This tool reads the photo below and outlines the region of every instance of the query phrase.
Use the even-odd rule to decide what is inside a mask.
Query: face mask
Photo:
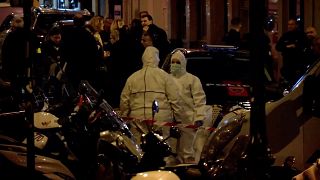
[[[181,64],[171,64],[170,70],[170,74],[171,73],[175,75],[180,73],[181,69]]]

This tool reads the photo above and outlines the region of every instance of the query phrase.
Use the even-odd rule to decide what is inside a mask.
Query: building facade
[[[243,27],[240,34],[244,34],[249,31],[249,0],[159,0],[94,0],[90,1],[86,0],[39,0],[40,4],[55,8],[74,8],[87,9],[97,14],[105,17],[122,18],[129,25],[133,18],[138,18],[139,11],[148,11],[153,17],[154,23],[164,29],[167,33],[170,40],[175,41],[181,41],[184,47],[195,47],[203,43],[213,44],[217,44],[221,43],[223,35],[227,32],[230,26],[230,20],[234,17],[240,17]],[[320,30],[320,1],[314,0],[269,0],[266,6],[269,8],[267,13],[275,18],[275,30],[280,34],[286,30],[287,26],[287,22],[289,18],[296,17],[301,20],[301,24],[303,29],[308,26],[313,26]]]
[[[138,17],[140,11],[147,11],[154,17],[154,23],[162,28],[167,32],[168,36],[171,41],[181,41],[183,47],[196,47],[204,43],[213,44],[217,44],[221,43],[223,35],[228,31],[230,20],[234,17],[240,17],[243,25],[241,32],[243,34],[249,31],[250,22],[249,19],[249,0],[91,0],[81,0],[77,1],[69,0],[40,0],[39,5],[54,8],[74,8],[87,9],[97,14],[105,17],[122,18],[126,24],[130,24],[131,20]],[[273,30],[281,34],[287,30],[287,22],[289,18],[295,18],[300,19],[301,30],[308,26],[313,26],[320,30],[320,0],[266,0],[267,14],[274,17],[275,25]],[[304,144],[314,144],[315,148],[318,144],[313,142],[315,137],[319,137],[319,131],[310,133],[300,133],[286,148],[283,154],[277,154],[276,164],[281,165],[282,161],[289,153],[296,156],[297,160],[297,166],[302,169],[308,154],[312,153],[313,147],[304,146]],[[299,131],[303,132],[314,127],[319,127],[312,121],[305,125],[311,127],[304,129],[300,128]]]

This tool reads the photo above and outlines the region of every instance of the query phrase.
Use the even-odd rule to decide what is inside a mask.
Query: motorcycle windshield
[[[120,132],[124,139],[126,140],[125,143],[128,149],[134,149],[138,152],[141,152],[140,146],[136,142],[133,135],[129,129],[127,125],[123,120],[109,104],[106,100],[101,98],[100,94],[92,87],[88,81],[81,81],[79,88],[79,93],[85,97],[85,101],[91,106],[92,110],[91,114],[89,118],[89,122],[95,131],[101,132],[110,131],[118,133]]]
[[[200,165],[204,168],[208,170],[215,166],[220,161],[224,159],[227,152],[224,152],[224,149],[228,144],[231,141],[238,135],[241,130],[243,122],[243,118],[240,114],[230,118],[221,123],[218,127],[209,137],[207,142],[204,147],[202,152],[201,157]]]
[[[99,107],[103,109],[104,110],[104,114],[106,118],[104,120],[110,121],[109,122],[109,124],[111,124],[113,128],[112,129],[112,130],[116,130],[120,131],[125,134],[130,138],[133,138],[133,136],[127,125],[123,120],[114,110],[107,102],[106,100],[103,100]]]
[[[122,132],[123,133],[131,139],[133,140],[133,136],[131,132],[126,124],[123,120],[114,110],[105,99],[102,99],[99,93],[92,87],[88,81],[81,81],[80,85],[79,86],[79,93],[85,96],[89,104],[93,107],[99,104],[99,106],[93,109],[96,109],[95,115],[96,113],[94,120],[90,123],[95,123],[99,124],[100,132],[107,130],[118,131]]]
[[[78,89],[80,94],[85,95],[90,102],[90,103],[94,103],[94,104],[98,103],[99,97],[100,99],[100,94],[92,87],[88,81],[81,81],[79,85],[79,89]]]

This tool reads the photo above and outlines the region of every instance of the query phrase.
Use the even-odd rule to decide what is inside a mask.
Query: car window
[[[228,81],[239,80],[244,83],[248,83],[250,68],[249,59],[243,59],[239,60],[232,55],[221,53],[217,53],[215,54],[211,54],[211,56],[205,56],[187,57],[188,62],[187,67],[188,72],[192,73],[196,75],[203,81],[206,83],[216,83],[228,80]]]
[[[35,22],[34,21],[33,29],[36,34],[40,33],[42,34],[46,34],[50,29],[56,21],[67,19],[73,19],[74,14],[39,14]]]
[[[247,101],[250,96],[249,92],[250,70],[250,62],[248,58],[241,58],[232,53],[218,52],[210,52],[208,53],[191,53],[186,56],[187,60],[187,71],[192,74],[196,75],[200,79],[207,97],[207,104],[224,104],[230,101],[235,102],[243,101]]]
[[[79,13],[83,14],[85,19],[86,20],[87,20],[91,19],[91,15],[89,11],[85,10],[80,11],[68,10],[49,9],[41,8],[37,8],[33,10],[33,12],[31,22],[31,27],[32,31],[36,34],[40,41],[43,41],[48,32],[53,26],[55,22],[63,20],[73,20],[74,14]],[[13,17],[18,15],[19,16],[23,17],[23,14],[18,14],[12,13],[7,16],[1,24],[0,28],[1,32],[10,28]]]

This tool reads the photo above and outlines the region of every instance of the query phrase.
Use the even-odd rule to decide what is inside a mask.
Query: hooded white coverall
[[[178,88],[172,77],[169,74],[158,67],[159,59],[159,51],[154,47],[150,46],[145,49],[142,57],[143,67],[139,70],[134,73],[128,78],[124,87],[121,94],[120,103],[120,107],[121,115],[138,119],[152,119],[152,104],[154,100],[157,100],[159,107],[159,112],[155,114],[155,120],[162,122],[172,122],[174,117],[177,121],[181,121],[185,116],[183,108],[180,97],[178,92]],[[163,132],[164,136],[168,135],[169,126],[168,128],[163,128]],[[139,137],[135,136],[139,142]]]
[[[176,51],[171,57],[171,65],[174,58],[176,62],[180,62],[180,68],[174,73],[171,67],[171,74],[174,78],[177,83],[181,97],[184,103],[184,108],[187,118],[182,120],[182,124],[194,124],[194,122],[199,120],[203,122],[206,118],[207,111],[206,104],[206,96],[201,83],[200,79],[196,76],[188,73],[186,69],[187,63],[186,59],[184,55],[181,51]],[[178,145],[177,151],[180,161],[183,160],[184,163],[188,163],[188,161],[192,162],[191,158],[195,158],[194,150],[193,145],[193,141],[195,137],[195,129],[181,128],[182,133]]]

